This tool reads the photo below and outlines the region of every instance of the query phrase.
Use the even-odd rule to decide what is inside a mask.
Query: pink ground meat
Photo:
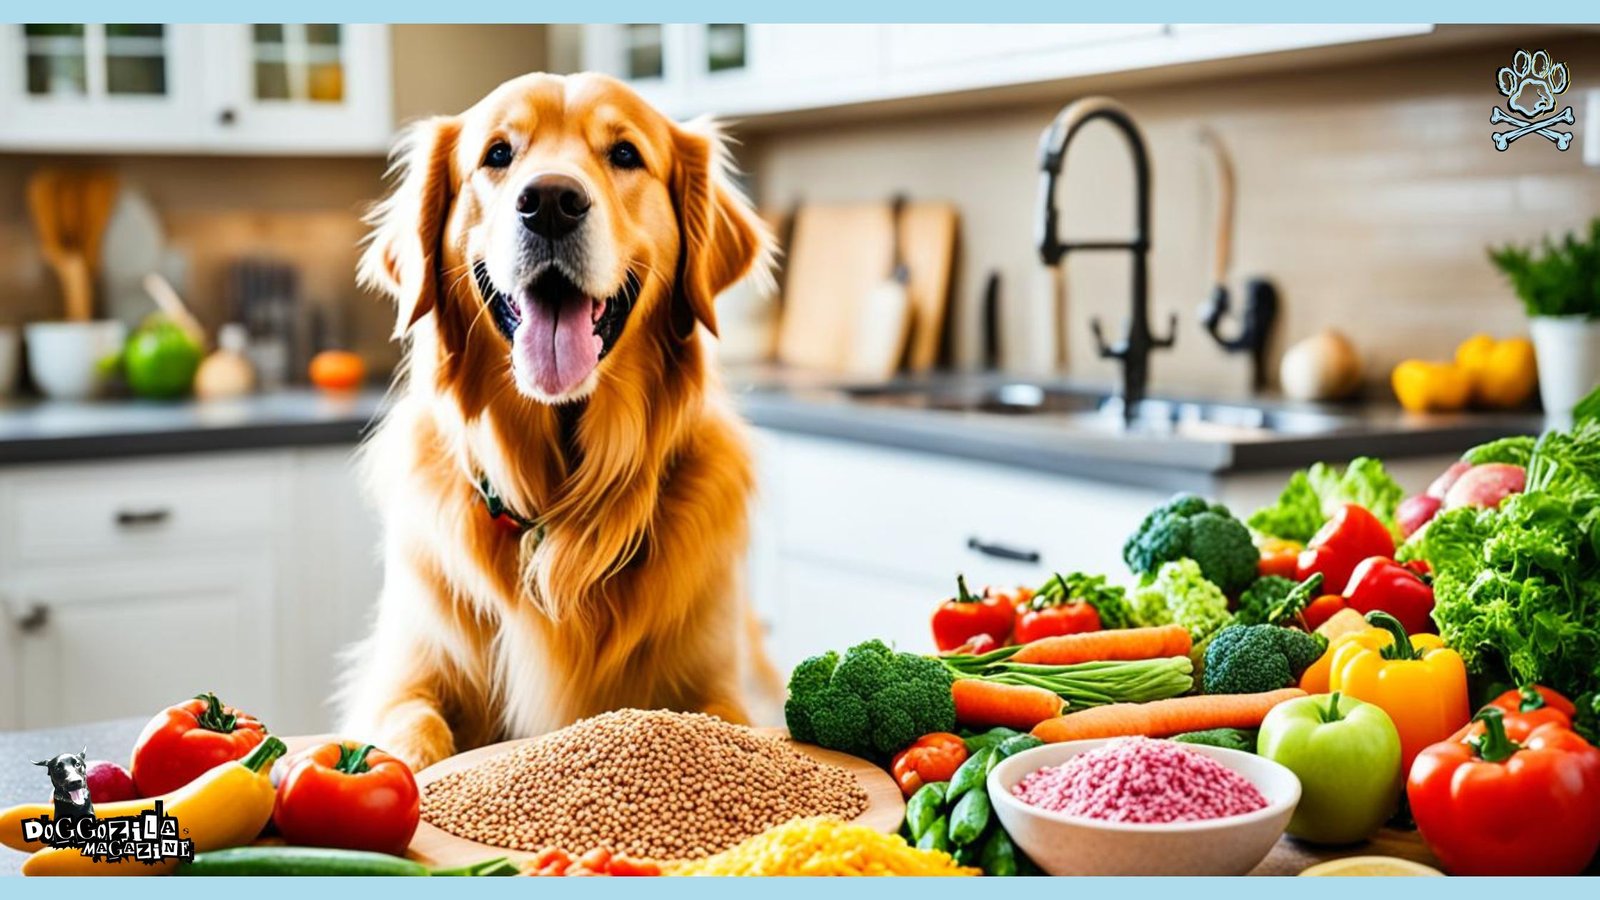
[[[1161,823],[1206,820],[1247,813],[1263,808],[1268,804],[1258,789],[1244,777],[1207,756],[1173,742],[1135,737],[1121,739],[1074,757],[1059,766],[1042,768],[1027,775],[1013,789],[1014,795],[1029,805],[1074,816],[1129,823]]]

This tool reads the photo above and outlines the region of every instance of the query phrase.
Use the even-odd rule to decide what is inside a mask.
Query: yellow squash
[[[183,787],[165,796],[97,805],[95,811],[98,818],[130,816],[152,809],[159,798],[166,814],[175,818],[182,835],[193,841],[196,853],[244,845],[254,840],[270,820],[276,793],[270,781],[271,764],[287,750],[281,739],[270,736],[244,759],[222,763]],[[169,874],[178,867],[176,858],[153,865],[131,860],[113,863],[84,856],[76,847],[48,847],[22,840],[21,820],[52,814],[50,805],[28,804],[0,812],[0,841],[15,849],[36,851],[22,864],[23,875],[126,875]]]

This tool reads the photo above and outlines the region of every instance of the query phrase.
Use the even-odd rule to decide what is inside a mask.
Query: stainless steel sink
[[[1120,399],[1104,391],[1018,381],[986,384],[905,382],[878,386],[845,388],[849,401],[863,405],[1014,417],[1036,417],[1068,420],[1075,425],[1096,430],[1124,430]],[[1150,398],[1141,402],[1130,427],[1138,431],[1174,433],[1221,432],[1266,435],[1321,435],[1339,431],[1351,425],[1348,417],[1324,412],[1245,403],[1214,402],[1168,398]]]

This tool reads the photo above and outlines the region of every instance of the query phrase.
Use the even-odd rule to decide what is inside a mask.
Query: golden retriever
[[[362,281],[391,295],[398,305],[397,337],[409,342],[393,405],[363,451],[368,485],[383,518],[385,579],[371,636],[358,646],[341,692],[342,729],[370,740],[419,767],[496,740],[538,734],[621,706],[703,711],[741,722],[741,663],[760,659],[740,589],[752,470],[742,429],[708,365],[701,329],[716,334],[715,297],[738,279],[769,267],[769,234],[729,179],[722,139],[710,124],[676,125],[608,76],[532,74],[507,82],[461,115],[424,121],[407,130],[395,152],[398,185],[370,216],[374,228],[359,269]]]

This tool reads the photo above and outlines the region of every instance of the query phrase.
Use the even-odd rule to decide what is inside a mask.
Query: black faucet
[[[1045,266],[1056,267],[1070,251],[1129,251],[1133,261],[1130,314],[1124,339],[1116,345],[1107,344],[1098,318],[1090,322],[1101,357],[1120,360],[1123,366],[1122,413],[1126,424],[1134,420],[1145,394],[1151,350],[1173,346],[1177,317],[1172,315],[1166,338],[1154,336],[1149,327],[1147,259],[1150,247],[1150,168],[1145,144],[1136,124],[1123,107],[1106,97],[1091,97],[1074,102],[1062,110],[1042,135],[1040,147],[1042,179],[1037,239],[1040,254]],[[1124,241],[1063,242],[1059,236],[1059,218],[1055,202],[1055,188],[1063,169],[1068,144],[1083,124],[1099,117],[1107,120],[1117,127],[1129,145],[1136,178],[1136,224],[1134,238]]]

